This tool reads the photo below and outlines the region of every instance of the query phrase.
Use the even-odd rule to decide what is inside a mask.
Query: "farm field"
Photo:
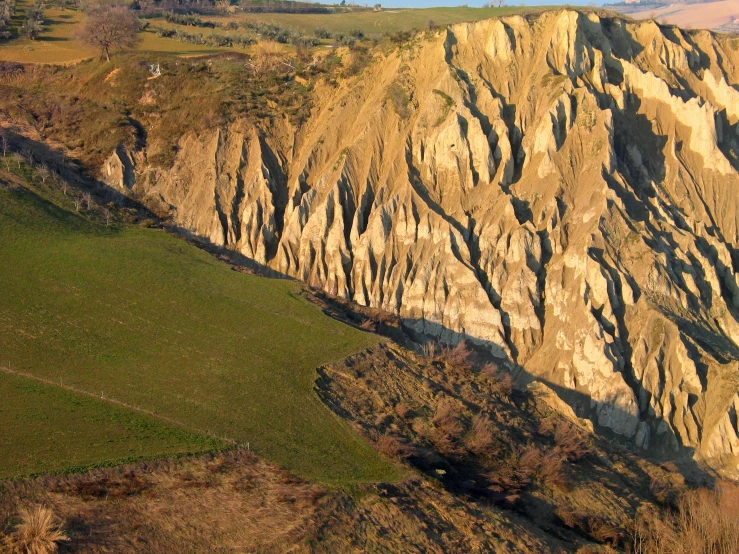
[[[239,13],[227,16],[202,17],[206,20],[222,22],[249,20],[280,25],[312,36],[315,29],[324,28],[333,33],[345,33],[358,28],[368,37],[379,38],[386,33],[426,29],[431,21],[440,26],[467,21],[475,21],[497,16],[538,11],[542,8],[505,7],[501,8],[475,8],[451,7],[439,8],[349,12],[332,14],[283,14],[271,13],[263,14]],[[24,63],[39,63],[66,64],[97,56],[97,52],[81,43],[77,38],[78,31],[84,16],[80,11],[50,7],[45,12],[45,30],[35,42],[23,37],[0,42],[0,60]],[[137,48],[141,52],[164,53],[182,56],[206,55],[226,51],[249,52],[241,47],[219,47],[182,42],[176,39],[159,37],[156,33],[156,29],[179,29],[206,35],[212,30],[167,23],[163,18],[148,19],[150,25],[141,35],[141,41]],[[18,13],[22,14],[27,2],[22,0],[18,4]],[[218,34],[230,34],[222,29],[213,31]],[[317,48],[324,48],[332,42],[328,40]]]
[[[84,16],[80,11],[49,8],[45,12],[45,30],[35,42],[23,37],[0,43],[0,60],[24,63],[41,63],[66,64],[97,56],[97,51],[86,46],[77,39],[77,34]],[[149,52],[160,52],[186,56],[211,54],[229,49],[184,43],[173,39],[157,37],[154,31],[141,32],[141,42],[138,47],[139,50]],[[20,11],[22,3],[18,2]],[[167,26],[160,24],[161,28]]]
[[[0,365],[145,409],[180,423],[186,429],[249,444],[256,453],[307,478],[336,483],[394,479],[400,472],[377,455],[366,442],[322,404],[314,392],[315,368],[376,344],[377,338],[332,320],[302,297],[300,285],[286,280],[272,280],[240,274],[199,249],[161,230],[138,227],[110,228],[90,220],[18,185],[0,188],[0,284]],[[37,468],[23,467],[23,472],[53,469],[48,464]],[[170,453],[181,441],[158,450]],[[140,446],[154,455],[158,446]]]
[[[294,28],[310,34],[317,28],[324,28],[333,33],[347,33],[354,29],[359,29],[367,36],[379,38],[385,33],[426,29],[430,21],[440,26],[464,22],[472,22],[499,16],[521,13],[535,13],[543,8],[504,7],[495,8],[442,7],[438,8],[386,10],[377,12],[371,11],[364,11],[353,13],[325,14],[295,14],[271,13],[237,14],[231,17],[237,19],[251,19]]]
[[[226,443],[164,424],[158,419],[79,394],[0,371],[0,446],[0,479],[40,473],[63,471],[92,465],[111,464],[154,456],[202,452],[230,446]]]

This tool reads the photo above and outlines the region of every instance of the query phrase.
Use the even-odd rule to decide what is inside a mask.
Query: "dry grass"
[[[569,422],[552,418],[547,418],[541,421],[539,428],[539,433],[543,435],[553,437],[556,449],[567,462],[577,462],[591,452],[591,447],[588,439],[578,427]]]
[[[241,449],[198,457],[146,462],[119,468],[103,468],[81,473],[12,482],[0,483],[0,507],[9,507],[0,511],[0,517],[10,519],[30,500],[41,501],[66,522],[65,531],[75,552],[101,552],[163,554],[175,552],[222,552],[226,551],[283,552],[303,540],[310,527],[325,490],[261,461],[246,450]],[[5,522],[0,519],[0,530]]]
[[[564,526],[580,533],[599,543],[605,543],[614,547],[622,543],[626,534],[622,528],[618,525],[601,516],[591,514],[582,508],[576,509],[569,507],[565,507],[555,510],[555,515]]]
[[[23,509],[20,513],[21,521],[11,536],[12,549],[16,552],[27,554],[52,554],[58,552],[58,542],[67,541],[68,537],[63,530],[62,523],[49,508],[39,505],[32,508]]]
[[[377,437],[375,444],[377,450],[384,455],[392,459],[399,460],[403,460],[412,454],[413,449],[400,440],[398,437],[390,433],[386,432]]]
[[[661,512],[652,506],[645,506],[639,510],[632,537],[633,541],[632,553],[639,554],[736,554],[739,550],[739,485],[728,483],[718,483],[714,490],[701,489],[685,492],[678,498],[676,509]]]
[[[492,426],[488,417],[483,414],[478,414],[473,418],[470,436],[467,442],[468,445],[473,452],[479,455],[489,454],[493,448],[495,443]]]

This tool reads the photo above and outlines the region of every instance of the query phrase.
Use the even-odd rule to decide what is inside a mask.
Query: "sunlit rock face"
[[[335,87],[318,86],[311,119],[298,130],[281,123],[266,129],[244,121],[182,137],[173,169],[148,167],[144,157],[118,149],[102,169],[109,183],[172,211],[175,223],[191,234],[356,303],[398,313],[414,330],[450,343],[466,338],[483,346],[525,379],[535,377],[554,387],[579,413],[631,444],[657,452],[690,455],[730,471],[738,469],[739,297],[736,268],[739,259],[739,126],[739,55],[728,38],[560,10],[529,18],[513,17],[456,25],[377,60],[359,76]]]

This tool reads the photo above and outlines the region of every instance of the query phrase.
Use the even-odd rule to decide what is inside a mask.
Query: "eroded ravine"
[[[556,388],[578,411],[636,446],[663,453],[683,452],[736,472],[739,453],[739,287],[735,270],[739,244],[739,126],[739,54],[726,37],[561,10],[526,19],[517,16],[454,26],[377,60],[360,75],[336,87],[316,86],[317,107],[300,130],[281,122],[264,129],[242,120],[219,129],[183,136],[172,170],[148,166],[140,153],[118,151],[102,170],[110,184],[171,209],[176,224],[191,234],[354,302],[398,313],[411,328],[449,343],[468,337],[529,378],[540,378]]]

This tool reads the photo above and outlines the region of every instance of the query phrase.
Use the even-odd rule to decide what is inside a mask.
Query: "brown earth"
[[[0,534],[10,535],[23,508],[43,505],[61,519],[69,540],[61,543],[61,552],[440,552],[572,552],[582,547],[594,552],[628,547],[636,508],[643,505],[667,506],[685,486],[681,468],[656,465],[613,447],[589,433],[588,425],[566,409],[562,414],[549,406],[551,391],[542,388],[526,393],[512,391],[503,374],[472,368],[463,350],[447,350],[429,359],[389,343],[322,370],[317,386],[320,395],[388,455],[405,459],[412,477],[404,483],[356,486],[346,490],[326,489],[300,480],[240,449],[194,458],[155,461],[62,476],[54,476],[0,483]],[[491,435],[482,434],[472,421],[484,413]],[[516,454],[524,445],[537,459],[516,462]],[[513,479],[504,470],[511,465],[519,470]],[[572,431],[564,439],[560,430],[564,426]],[[390,437],[404,446],[394,450]]]

